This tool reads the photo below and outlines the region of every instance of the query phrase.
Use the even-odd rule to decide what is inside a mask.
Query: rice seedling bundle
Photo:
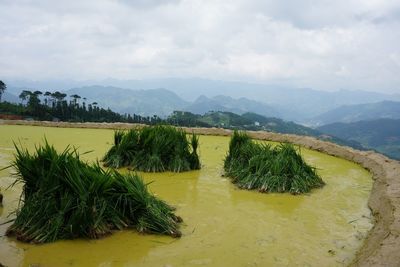
[[[197,153],[198,143],[198,138],[194,133],[189,140],[184,131],[170,126],[159,126],[146,127],[141,129],[132,129],[126,132],[118,131],[114,132],[114,144],[106,154],[103,159],[104,165],[115,168],[124,167],[128,166],[140,171],[151,172],[159,172],[168,171],[179,172],[200,169],[200,164],[199,157]]]
[[[13,236],[22,241],[38,243],[52,242],[60,239],[87,238],[97,238],[121,229],[132,228],[143,233],[151,233],[164,234],[176,237],[180,236],[179,226],[180,218],[173,213],[174,209],[166,203],[156,197],[148,191],[147,186],[140,177],[134,174],[123,175],[113,170],[103,170],[98,163],[90,165],[80,160],[76,150],[67,148],[60,154],[46,142],[43,146],[37,147],[35,153],[31,154],[26,150],[21,149],[16,146],[16,158],[12,165],[16,170],[17,182],[23,183],[23,191],[21,195],[21,203],[16,212],[16,218],[7,231],[7,236]]]
[[[292,144],[281,144],[275,147],[268,144],[255,144],[247,134],[235,131],[232,136],[230,141],[228,154],[224,161],[224,167],[225,173],[239,188],[251,190],[255,189],[261,192],[288,192],[295,194],[307,193],[314,188],[322,187],[325,183],[318,175],[315,168],[306,164],[300,154]]]

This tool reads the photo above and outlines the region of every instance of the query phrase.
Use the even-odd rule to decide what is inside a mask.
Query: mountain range
[[[188,111],[197,114],[202,114],[206,113],[210,111],[225,111],[234,113],[238,114],[242,114],[248,112],[258,113],[259,114],[270,117],[279,117],[280,115],[278,111],[272,107],[264,103],[252,100],[242,97],[237,99],[227,96],[220,95],[209,98],[203,95],[196,99],[193,103],[183,108],[184,111]]]
[[[400,102],[388,101],[382,101],[382,102],[362,104],[356,105],[347,105],[336,108],[313,118],[309,122],[310,125],[323,125],[338,122],[348,123],[367,120],[382,119],[386,118],[391,119],[400,119]]]
[[[244,125],[249,129],[257,129],[317,136],[327,135],[331,138],[345,140],[344,144],[358,147],[362,146],[374,149],[395,158],[400,158],[400,135],[396,126],[400,121],[400,102],[396,102],[398,95],[389,95],[359,91],[352,91],[322,92],[309,89],[294,89],[282,88],[282,96],[278,97],[279,93],[260,85],[250,85],[248,91],[243,83],[232,83],[233,91],[229,91],[220,81],[221,89],[216,88],[216,82],[204,81],[211,84],[215,91],[213,96],[209,89],[201,89],[204,82],[195,86],[200,92],[207,93],[190,100],[184,97],[186,91],[180,87],[170,90],[161,88],[157,89],[135,90],[110,86],[86,86],[69,89],[64,91],[68,96],[76,94],[86,99],[87,103],[97,102],[100,106],[111,109],[120,113],[133,113],[144,116],[156,115],[166,118],[175,111],[179,110],[199,114],[195,119],[199,123],[205,125],[223,127],[227,125]],[[23,87],[16,87],[11,85],[3,95],[3,101],[18,102],[18,96],[21,91],[29,88]],[[258,98],[248,98],[240,95],[247,95],[251,97],[258,89],[260,94]],[[321,126],[314,130],[294,122],[298,122],[311,126]],[[230,96],[215,94],[218,92],[230,93]],[[289,120],[293,118],[293,123],[282,120]],[[32,92],[39,88],[30,88]],[[254,127],[257,122],[261,127]],[[187,90],[193,92],[193,87]],[[268,94],[268,101],[265,100]],[[260,91],[263,87],[265,91]]]
[[[76,94],[87,99],[90,102],[97,102],[100,106],[111,109],[120,113],[134,113],[143,116],[148,116],[157,115],[161,117],[166,117],[171,114],[174,110],[180,110],[187,111],[198,114],[203,114],[209,111],[225,111],[240,114],[248,112],[255,112],[265,116],[280,117],[279,112],[270,106],[264,103],[244,98],[235,99],[231,97],[221,95],[210,98],[203,95],[198,97],[195,101],[191,102],[184,100],[175,93],[171,91],[162,88],[158,89],[137,90],[133,90],[107,86],[85,86],[64,91],[68,96]],[[24,89],[20,88],[11,88],[11,92],[17,94]],[[14,98],[7,97],[6,101],[17,102],[17,98],[15,95]],[[7,92],[8,97],[13,95]]]
[[[17,96],[13,94],[6,91],[2,94],[2,96],[1,100],[4,101],[10,102],[13,103],[17,103],[19,100]]]
[[[164,89],[132,90],[106,86],[87,86],[85,87],[75,88],[65,91],[68,95],[77,94],[88,99],[90,102],[97,102],[100,106],[108,108],[120,113],[126,113],[130,114],[134,113],[143,116],[148,116],[157,115],[161,117],[165,117],[172,113],[175,110],[182,108],[190,104],[169,90]]]
[[[366,149],[360,144],[353,140],[344,140],[331,135],[325,134],[317,130],[292,122],[288,122],[281,119],[268,117],[258,114],[249,112],[239,115],[231,112],[213,111],[208,112],[203,115],[194,114],[186,111],[174,111],[167,119],[168,123],[179,126],[202,127],[219,127],[231,129],[248,130],[254,130],[256,131],[261,130],[279,133],[302,135],[313,136],[323,140],[334,142],[339,144],[353,147],[361,150]]]
[[[374,149],[393,158],[400,159],[400,119],[376,119],[378,120],[362,121],[347,123],[335,123],[322,126],[317,128],[318,131],[330,135],[349,141],[355,141],[363,145],[364,147]]]
[[[123,80],[107,79],[100,81],[49,81],[45,82],[11,81],[7,83],[17,88],[39,88],[39,90],[59,90],[68,91],[68,88],[90,88],[95,89],[95,87],[87,85],[100,84],[106,87],[126,89],[137,91],[159,88],[163,88],[174,93],[181,99],[176,102],[183,102],[189,105],[197,101],[201,95],[213,100],[215,96],[228,96],[234,99],[239,99],[243,98],[267,105],[270,110],[262,113],[266,115],[275,113],[281,118],[298,122],[306,122],[315,117],[336,108],[345,105],[353,105],[378,102],[386,100],[396,101],[400,101],[400,94],[392,95],[374,92],[343,90],[332,92],[321,91],[305,88],[294,88],[271,84],[260,84],[230,81],[222,81],[194,78],[188,79],[169,78],[165,79],[131,80]],[[173,104],[165,103],[171,105],[163,111],[163,114],[157,114],[161,109],[149,102],[149,106],[155,110],[149,114],[149,107],[141,106],[146,109],[142,114],[153,115],[151,114],[163,115],[172,108]],[[108,101],[108,99],[99,99],[96,101],[102,103]],[[196,106],[188,109],[194,111],[200,107]],[[241,108],[240,112],[246,111],[254,111]],[[130,109],[137,110],[134,106]],[[100,93],[96,97],[102,97]],[[201,96],[200,101],[205,100]],[[215,106],[213,102],[208,104]],[[140,101],[133,104],[140,104]],[[259,110],[253,112],[260,113]],[[222,104],[223,108],[227,105]],[[226,110],[232,110],[231,107]]]

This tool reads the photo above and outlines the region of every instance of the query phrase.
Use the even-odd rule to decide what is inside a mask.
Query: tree
[[[45,98],[45,105],[48,106],[50,105],[51,106],[49,99],[50,101],[52,94],[52,93],[48,91],[47,90],[44,94]]]
[[[73,102],[74,106],[77,106],[78,102],[78,99],[82,98],[78,95],[76,94],[73,95],[70,95],[71,98],[73,98]]]
[[[44,94],[42,92],[37,90],[38,91],[35,91],[32,93],[38,96]]]
[[[27,90],[23,90],[20,94],[19,97],[21,100],[21,102],[28,100],[28,99],[32,94],[32,92]]]
[[[58,91],[57,91],[53,93],[52,96],[54,98],[58,101],[56,102],[62,102],[66,96],[66,94],[65,93],[61,93]]]
[[[0,101],[1,103],[1,99],[2,95],[6,89],[7,87],[5,83],[1,80],[0,81]]]
[[[39,91],[34,91],[36,92],[31,93],[29,98],[27,106],[28,106],[28,110],[33,114],[31,115],[37,115],[38,111],[39,113],[40,102],[39,95],[40,95],[43,93]]]

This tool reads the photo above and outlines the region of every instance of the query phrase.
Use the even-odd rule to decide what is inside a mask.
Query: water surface
[[[0,263],[10,266],[27,266],[35,264],[39,266],[272,266],[341,266],[351,261],[371,226],[370,213],[367,203],[372,185],[371,174],[358,165],[348,161],[306,149],[301,149],[303,155],[308,163],[318,167],[318,171],[327,185],[307,195],[295,196],[288,194],[263,194],[252,191],[239,190],[227,179],[222,177],[222,161],[227,151],[229,138],[214,136],[200,136],[200,157],[203,166],[201,170],[177,174],[173,173],[142,174],[147,182],[153,181],[149,186],[151,191],[177,208],[176,213],[184,219],[182,227],[183,236],[179,239],[163,236],[138,234],[132,230],[121,231],[100,240],[85,240],[63,241],[42,245],[34,245],[26,244],[4,236],[8,224],[0,226]],[[68,145],[78,147],[80,152],[93,151],[82,156],[83,160],[94,161],[102,157],[111,145],[113,134],[113,130],[53,128],[29,126],[10,126],[0,125],[0,168],[8,165],[13,158],[13,140],[32,150],[36,144],[43,142],[44,136],[61,151]],[[19,186],[6,190],[7,186],[13,182],[11,174],[12,170],[2,170],[0,174],[0,187],[4,195],[4,208],[0,208],[0,223],[9,220],[8,215],[17,205],[21,188]]]

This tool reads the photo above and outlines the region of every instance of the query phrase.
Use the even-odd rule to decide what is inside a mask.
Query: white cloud
[[[168,0],[136,1],[116,0],[62,1],[16,1],[0,1],[0,75],[7,79],[19,78],[32,79],[102,79],[108,77],[123,79],[132,79],[170,77],[190,77],[282,83],[298,87],[312,87],[317,89],[332,90],[343,88],[395,92],[400,82],[399,70],[400,36],[400,2],[394,0],[380,1],[376,0],[320,1],[303,0],[297,1],[278,1],[244,0],[234,1]]]

